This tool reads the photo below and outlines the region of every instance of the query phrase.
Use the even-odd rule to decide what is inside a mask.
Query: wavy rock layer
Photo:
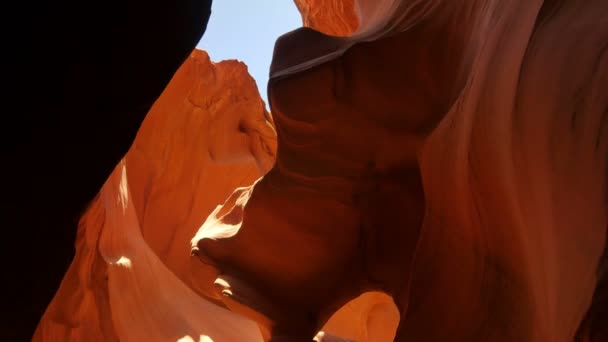
[[[309,341],[320,330],[362,341],[492,341],[572,341],[577,334],[581,341],[605,341],[605,260],[608,201],[608,98],[603,90],[608,87],[608,24],[602,16],[608,9],[605,1],[503,1],[481,0],[434,7],[414,28],[355,45],[318,65],[273,79],[268,88],[280,145],[274,166],[276,143],[273,127],[250,78],[239,63],[211,64],[206,55],[197,51],[177,75],[142,127],[138,139],[83,218],[77,243],[78,254],[38,329],[37,340],[124,340]],[[332,47],[339,39],[300,29],[278,40],[274,63],[288,59],[309,46]],[[298,2],[307,23],[335,36],[353,33],[349,14],[325,21],[315,2]],[[366,19],[366,11],[391,1],[359,2],[359,18]],[[346,13],[354,13],[337,2],[323,2]],[[319,333],[316,340],[340,340],[331,334]],[[398,5],[392,14],[407,21]]]
[[[263,338],[255,324],[224,309],[212,284],[218,275],[216,271],[190,256],[190,241],[205,219],[235,188],[251,184],[269,170],[274,162],[276,147],[276,136],[255,85],[244,64],[235,61],[211,62],[206,52],[195,50],[179,70],[147,116],[132,147],[81,219],[76,244],[76,256],[55,297],[40,323],[34,341],[176,341],[182,339],[224,341],[259,341]],[[337,315],[335,323],[328,325],[326,331],[347,336],[362,336],[367,333],[367,314],[377,306],[373,295],[354,301]],[[318,336],[319,341],[338,340],[327,333]],[[360,322],[355,331],[339,322]],[[373,327],[382,330],[386,327]]]
[[[400,318],[399,312],[392,298],[386,294],[381,292],[366,292],[343,306],[330,318],[323,328],[323,331],[345,339],[360,342],[388,342],[393,341]]]
[[[237,187],[250,184],[268,170],[274,161],[276,146],[275,134],[255,85],[244,64],[234,61],[212,64],[205,52],[195,50],[179,70],[147,116],[132,147],[80,221],[76,256],[55,297],[37,328],[36,341],[173,341],[186,336],[198,341],[203,334],[217,341],[255,341],[261,338],[256,326],[203,299],[201,293],[212,293],[211,289],[200,289],[201,284],[211,284],[216,277],[207,272],[204,265],[190,257],[189,242],[207,215]],[[129,190],[119,196],[120,188]]]
[[[573,341],[588,311],[595,330],[579,333],[579,337],[603,342],[604,310],[594,311],[606,301],[599,285],[606,274],[601,262],[606,246],[608,210],[608,64],[608,22],[602,16],[608,9],[606,1],[503,1],[481,0],[458,2],[403,2],[388,14],[407,23],[374,39],[331,55],[331,49],[345,42],[310,30],[297,30],[277,40],[273,65],[278,69],[316,49],[328,57],[315,65],[299,60],[301,67],[271,78],[269,94],[280,146],[275,167],[254,186],[237,190],[206,222],[192,243],[201,260],[212,261],[225,270],[223,286],[228,307],[257,321],[276,340],[309,339],[341,305],[365,291],[381,291],[393,296],[401,315],[395,341]],[[437,4],[424,12],[411,4]],[[392,20],[372,20],[374,25]]]
[[[348,36],[354,32],[358,26],[358,21],[355,6],[355,0],[294,0],[295,3],[302,16],[303,25],[326,34],[336,36]]]

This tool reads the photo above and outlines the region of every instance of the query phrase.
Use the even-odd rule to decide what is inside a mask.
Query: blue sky
[[[247,64],[250,73],[256,81],[261,95],[268,107],[266,88],[268,77],[268,72],[271,60],[275,40],[281,35],[302,25],[301,17],[292,0],[213,0],[212,12],[206,31],[197,48],[207,51],[214,62],[218,62],[226,59],[237,59]]]

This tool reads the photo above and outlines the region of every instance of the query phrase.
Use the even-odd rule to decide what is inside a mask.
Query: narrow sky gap
[[[197,48],[207,51],[214,62],[218,62],[226,59],[236,59],[244,62],[248,66],[249,72],[256,81],[260,93],[268,109],[267,92],[268,73],[275,40],[281,35],[301,26],[302,22],[293,0],[213,0],[212,13],[206,31]]]

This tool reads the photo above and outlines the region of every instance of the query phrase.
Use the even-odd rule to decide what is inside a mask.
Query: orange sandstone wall
[[[214,290],[205,287],[218,276],[190,255],[190,240],[212,210],[224,201],[235,188],[251,184],[273,166],[276,150],[276,137],[270,116],[266,111],[255,84],[244,64],[234,61],[211,62],[205,51],[195,50],[179,70],[147,116],[132,147],[81,219],[76,244],[76,255],[56,295],[40,322],[34,341],[163,341],[205,335],[215,341],[261,341],[259,330],[252,323],[212,303],[220,304],[218,298],[202,298]],[[329,321],[317,341],[337,341],[335,334],[360,341],[390,341],[396,327],[396,307],[386,295],[374,293],[365,295],[350,302]],[[120,206],[120,189],[125,189],[124,203]],[[183,302],[195,304],[184,307]]]
[[[202,299],[198,283],[214,274],[206,274],[203,266],[189,255],[190,240],[209,213],[237,187],[251,184],[272,166],[276,149],[275,133],[255,84],[244,64],[233,60],[213,64],[205,52],[195,50],[179,70],[147,116],[130,151],[81,220],[77,242],[77,253],[56,295],[39,324],[35,341],[105,341],[149,339],[162,341],[175,332],[194,336],[202,328],[209,336],[219,328],[205,326],[205,320],[212,322],[218,317],[225,322],[239,322],[244,320]],[[102,200],[103,192],[116,192],[120,182],[128,185],[129,192],[126,208],[135,215],[119,215]],[[220,329],[216,341],[223,341],[236,332],[251,329],[246,340],[259,340],[258,328],[245,322],[227,332]],[[204,310],[178,305],[181,300],[193,303],[198,302]],[[112,254],[129,259],[130,266],[112,259]],[[195,319],[188,314],[202,316]],[[173,297],[169,302],[163,296]]]
[[[294,0],[295,3],[302,16],[304,26],[309,27],[329,35],[340,36],[347,36],[353,33],[358,28],[358,21],[355,9],[355,0]]]

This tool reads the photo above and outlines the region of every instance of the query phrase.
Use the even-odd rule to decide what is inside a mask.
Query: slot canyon
[[[72,1],[17,7],[17,23],[7,47],[6,82],[9,86],[5,145],[4,298],[0,340],[48,342],[74,341],[357,342],[463,341],[520,342],[608,342],[608,3],[604,0],[294,0],[303,26],[276,39],[267,88],[253,79],[245,63],[235,60],[212,61],[211,52],[195,48],[213,14],[210,0],[105,2],[94,6]],[[267,92],[268,108],[259,92]]]

